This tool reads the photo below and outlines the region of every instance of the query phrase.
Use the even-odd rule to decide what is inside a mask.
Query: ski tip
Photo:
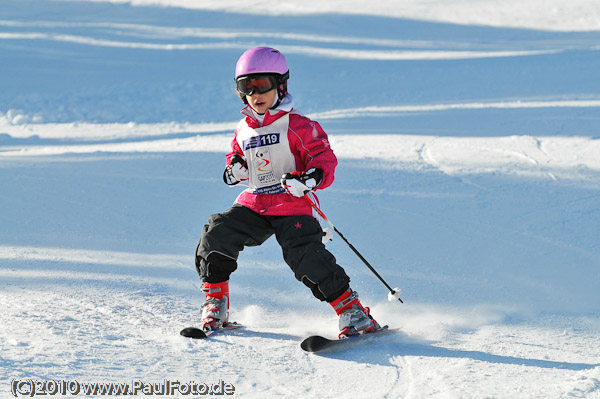
[[[188,338],[199,339],[203,339],[207,338],[207,337],[206,333],[202,330],[198,328],[194,327],[189,327],[185,328],[180,331],[180,335],[181,335]]]
[[[312,336],[305,339],[301,342],[301,347],[304,351],[311,352],[317,352],[325,346],[331,341],[325,337],[319,336]]]
[[[391,331],[387,325],[385,325],[371,332],[361,335],[349,336],[351,337],[336,339],[330,339],[317,335],[311,336],[303,340],[300,345],[303,350],[307,352],[319,352],[331,350],[335,348],[339,348],[350,342],[356,342],[359,340],[363,340],[386,331]]]

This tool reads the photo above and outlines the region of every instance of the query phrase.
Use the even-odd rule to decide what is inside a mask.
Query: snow
[[[405,1],[341,2],[220,2],[173,0],[76,1],[2,0],[0,20],[0,397],[10,397],[14,379],[125,383],[177,381],[213,384],[223,381],[235,386],[235,397],[519,398],[600,397],[600,145],[598,129],[600,122],[600,5],[594,1]],[[233,92],[232,74],[237,57],[248,47],[271,44],[285,52],[292,67],[290,87],[301,111],[321,122],[340,161],[334,185],[319,194],[324,212],[393,287],[400,286],[404,303],[387,301],[387,290],[338,237],[328,245],[375,317],[395,330],[374,344],[322,355],[305,354],[298,345],[307,334],[337,335],[337,319],[328,305],[318,302],[288,269],[274,240],[244,251],[231,282],[232,317],[246,328],[200,342],[179,337],[179,329],[198,323],[202,296],[194,267],[193,251],[208,215],[228,208],[240,190],[221,183],[223,160],[242,105]]]
[[[380,0],[369,3],[369,7],[365,7],[365,3],[357,0],[332,0],[325,2],[314,0],[305,0],[300,4],[294,1],[261,0],[248,7],[248,2],[241,0],[231,0],[225,3],[206,0],[89,0],[143,6],[172,6],[192,9],[265,15],[308,15],[324,13],[370,15],[399,18],[403,18],[459,24],[510,27],[519,27],[548,30],[569,31],[579,31],[598,30],[600,26],[600,17],[597,12],[598,4],[593,0],[574,0],[567,2],[536,0],[521,1],[517,0],[479,0],[475,1],[465,0],[442,1],[438,0],[424,2],[417,0]]]

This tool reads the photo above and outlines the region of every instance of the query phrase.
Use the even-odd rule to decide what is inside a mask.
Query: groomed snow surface
[[[172,0],[91,1],[2,0],[0,18],[0,397],[11,397],[15,381],[141,382],[226,383],[234,387],[234,398],[600,398],[600,23],[600,5],[595,1],[416,1],[346,2],[224,2]],[[228,208],[241,189],[225,187],[220,178],[241,103],[233,91],[234,62],[246,48],[268,44],[284,51],[291,66],[290,88],[301,111],[321,122],[339,159],[335,185],[319,193],[323,211],[392,286],[402,287],[404,304],[387,302],[387,290],[338,237],[328,244],[375,318],[395,331],[352,350],[315,355],[302,352],[298,343],[309,334],[337,335],[337,318],[329,306],[314,299],[286,267],[275,240],[243,252],[231,283],[231,315],[246,328],[202,342],[179,337],[180,328],[198,324],[203,297],[194,267],[194,249],[208,215]]]

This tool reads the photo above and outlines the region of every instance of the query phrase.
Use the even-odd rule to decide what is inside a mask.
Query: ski
[[[317,335],[311,336],[303,340],[300,346],[305,351],[313,353],[337,349],[339,349],[362,342],[369,341],[382,333],[391,331],[386,325],[372,332],[363,335],[353,336],[341,339],[330,339]]]
[[[213,335],[221,333],[227,331],[237,329],[242,327],[242,325],[236,322],[231,322],[216,330],[205,331],[201,329],[194,327],[189,327],[185,328],[180,331],[180,335],[188,338],[197,339],[205,339],[210,337]]]

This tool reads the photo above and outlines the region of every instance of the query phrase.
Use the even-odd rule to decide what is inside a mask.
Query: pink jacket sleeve
[[[232,157],[237,154],[238,155],[243,156],[244,154],[237,140],[237,129],[234,134],[234,138],[231,142],[231,151],[226,154],[226,166],[228,166]]]
[[[321,169],[324,173],[323,180],[318,189],[322,189],[331,185],[334,180],[334,174],[338,161],[330,145],[329,140],[327,135],[318,122],[309,119],[299,114],[290,114],[289,135],[290,147],[295,158],[297,169],[300,171],[305,171],[313,167]]]

